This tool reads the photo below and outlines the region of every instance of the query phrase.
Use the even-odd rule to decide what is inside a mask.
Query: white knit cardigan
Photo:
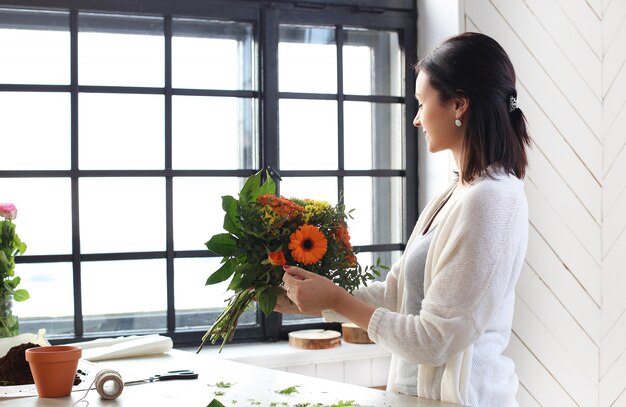
[[[442,211],[426,258],[424,285],[425,298],[419,315],[406,315],[399,312],[403,308],[404,274],[405,257],[416,237],[422,234],[427,223],[454,184],[428,204],[418,219],[403,256],[393,266],[384,282],[378,282],[353,293],[357,298],[377,307],[369,322],[368,333],[372,340],[392,353],[387,390],[394,391],[396,368],[399,357],[418,364],[417,390],[418,396],[473,406],[514,406],[518,382],[513,362],[501,354],[509,342],[512,322],[515,288],[526,252],[528,233],[528,210],[522,181],[513,176],[496,171],[473,181],[457,198],[447,203]],[[441,373],[441,365],[443,369],[440,389],[435,386],[437,370]],[[339,315],[324,311],[325,319],[335,319]]]

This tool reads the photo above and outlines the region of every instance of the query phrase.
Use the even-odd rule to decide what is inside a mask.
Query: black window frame
[[[69,11],[70,19],[69,26],[71,42],[71,81],[69,85],[26,85],[0,84],[0,91],[70,92],[71,98],[71,169],[58,171],[0,170],[0,178],[58,177],[71,179],[72,207],[72,254],[64,255],[18,256],[16,263],[72,262],[73,268],[74,300],[73,337],[52,338],[52,343],[63,343],[124,334],[116,331],[114,335],[84,334],[81,292],[81,262],[88,261],[146,259],[166,259],[167,279],[167,329],[160,333],[171,337],[176,346],[197,345],[203,332],[177,329],[174,299],[174,258],[211,257],[208,251],[175,251],[173,240],[173,178],[179,176],[228,176],[247,177],[256,170],[172,170],[172,96],[201,94],[211,96],[230,96],[256,99],[259,104],[259,168],[280,169],[278,149],[278,105],[281,98],[338,100],[341,113],[343,101],[360,101],[404,104],[404,150],[405,170],[345,170],[340,162],[338,170],[320,171],[281,171],[280,175],[289,177],[320,176],[336,177],[341,190],[343,177],[356,176],[403,177],[405,182],[402,243],[355,247],[364,252],[402,250],[417,218],[418,189],[417,164],[417,133],[412,124],[412,117],[416,109],[414,94],[415,77],[411,65],[416,61],[417,19],[416,2],[412,0],[368,0],[298,1],[208,0],[201,2],[190,0],[119,0],[102,2],[98,0],[34,0],[8,1],[0,0],[1,8],[40,9]],[[354,27],[397,31],[402,42],[404,70],[404,97],[344,95],[340,81],[336,95],[278,92],[278,41],[280,24],[324,25],[336,27],[338,48],[337,71],[341,78],[342,27]],[[78,166],[78,93],[97,92],[103,89],[111,93],[165,94],[165,168],[161,170],[80,170]],[[81,254],[80,246],[78,184],[80,177],[164,177],[166,181],[166,250],[161,252]],[[78,12],[108,13],[164,17],[165,53],[165,84],[163,88],[108,87],[78,85]],[[212,90],[202,91],[172,88],[171,61],[172,19],[178,17],[248,22],[252,24],[257,45],[258,71],[258,89],[223,91]],[[318,323],[303,323],[295,325],[283,325],[281,314],[273,313],[266,319],[259,310],[257,318],[259,326],[243,326],[237,330],[232,342],[271,341],[285,338],[290,331],[329,325]],[[344,123],[340,113],[339,122]]]

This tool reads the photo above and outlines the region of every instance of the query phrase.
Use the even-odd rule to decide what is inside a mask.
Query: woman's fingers
[[[285,274],[287,274],[292,277],[303,280],[317,275],[314,273],[312,273],[299,267],[286,265],[282,267],[285,269]]]
[[[277,299],[277,303],[274,311],[286,314],[299,314],[301,313],[297,306],[286,296],[286,293],[283,289],[279,294]]]
[[[291,267],[287,266],[282,266],[285,270],[283,277],[283,283],[286,291],[290,287],[294,285],[296,282],[304,280],[301,274],[296,274],[300,271],[305,272],[307,271],[294,266]],[[292,272],[296,271],[296,273]]]
[[[285,265],[283,267],[285,271],[283,278],[283,283],[286,290],[289,288],[294,287],[298,282],[302,282],[305,280],[315,279],[321,277],[316,274],[295,266],[289,266]]]

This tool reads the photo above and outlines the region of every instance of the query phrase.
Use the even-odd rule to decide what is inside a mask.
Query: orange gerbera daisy
[[[306,224],[299,227],[290,237],[290,242],[288,247],[291,251],[292,257],[297,261],[305,265],[315,264],[326,254],[328,242],[324,234],[315,226]]]

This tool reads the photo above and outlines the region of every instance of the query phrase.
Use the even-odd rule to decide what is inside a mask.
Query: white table
[[[174,406],[197,406],[204,407],[215,398],[228,407],[268,406],[275,401],[279,407],[293,406],[299,403],[322,403],[328,405],[336,404],[341,400],[352,400],[362,406],[385,407],[451,407],[457,405],[395,394],[379,390],[259,367],[200,354],[195,354],[178,350],[173,350],[166,354],[155,356],[115,360],[98,363],[99,367],[115,369],[123,375],[132,373],[133,378],[142,378],[171,370],[190,369],[199,373],[198,379],[157,382],[125,387],[121,395],[114,401],[102,400],[95,390],[91,390],[86,398],[90,407],[106,406],[111,407]],[[70,397],[53,399],[30,397],[0,401],[0,407],[68,407],[84,395],[84,391],[74,391]],[[278,394],[276,392],[296,385],[299,392],[288,395]],[[219,388],[213,385],[219,382],[234,383],[231,388]],[[223,391],[225,395],[215,396],[216,391]]]

